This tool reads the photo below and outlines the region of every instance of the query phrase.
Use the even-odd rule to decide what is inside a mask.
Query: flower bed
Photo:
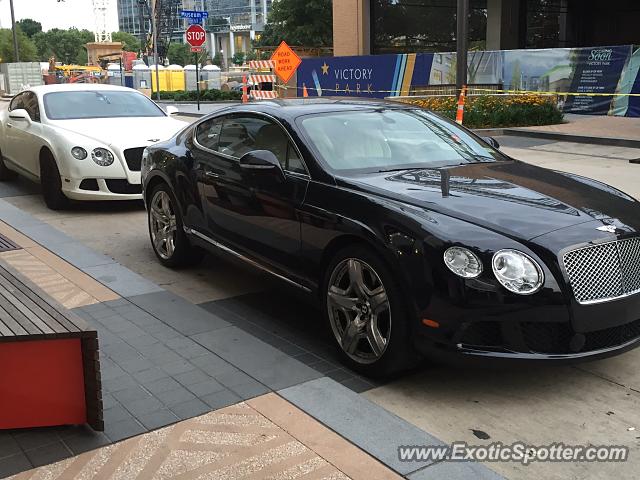
[[[242,96],[241,92],[229,91],[225,91],[214,89],[200,91],[200,101],[217,101],[240,100]],[[195,101],[197,98],[197,91],[161,91],[160,96],[162,100],[187,101]],[[155,93],[152,97],[155,98]]]
[[[488,95],[468,96],[465,103],[464,125],[470,128],[490,128],[546,125],[562,123],[563,115],[557,105],[557,97],[550,95],[518,94],[516,95]],[[434,96],[428,97],[405,98],[401,100],[441,114],[450,118],[455,119],[457,108],[457,98],[453,96]]]

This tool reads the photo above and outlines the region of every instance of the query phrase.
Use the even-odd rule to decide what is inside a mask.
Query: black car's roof
[[[279,117],[291,119],[303,115],[328,112],[362,110],[381,107],[390,108],[406,109],[417,108],[414,106],[397,102],[372,99],[344,98],[319,98],[299,98],[266,100],[258,101],[239,105],[232,107],[232,111],[240,111],[247,110],[267,113]]]

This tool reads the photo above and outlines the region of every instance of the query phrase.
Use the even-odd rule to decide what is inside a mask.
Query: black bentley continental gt
[[[218,249],[256,266],[318,299],[346,363],[366,374],[387,374],[415,360],[417,352],[538,360],[573,360],[604,357],[631,349],[640,343],[640,203],[617,189],[591,179],[541,168],[512,159],[497,149],[498,145],[428,111],[396,103],[355,100],[309,99],[262,102],[228,107],[197,121],[168,141],[149,147],[144,154],[142,177],[152,245],[161,263],[174,268],[198,261],[204,249]]]

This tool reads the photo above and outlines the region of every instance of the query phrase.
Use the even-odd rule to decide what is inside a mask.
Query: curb
[[[492,129],[502,132],[503,135],[536,138],[576,143],[582,143],[607,146],[614,146],[630,148],[640,148],[640,140],[608,137],[596,137],[580,135],[555,132],[547,132],[507,128],[505,129]]]

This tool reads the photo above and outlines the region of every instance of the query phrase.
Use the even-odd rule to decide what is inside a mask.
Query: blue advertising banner
[[[608,93],[615,93],[624,68],[630,56],[631,51],[629,46],[619,46],[615,47],[604,47],[580,49],[572,49],[570,60],[572,66],[573,74],[569,92],[599,94],[595,96],[569,96],[566,101],[564,110],[568,112],[606,115],[610,111],[613,96],[601,95]]]
[[[511,50],[503,51],[469,51],[468,84],[490,85],[499,90],[533,92],[557,92],[565,112],[589,114],[640,116],[640,97],[627,96],[631,93],[640,94],[640,49],[632,55],[632,46]],[[411,54],[305,58],[299,68],[297,78],[298,96],[302,96],[305,89],[309,96],[356,96],[380,98],[418,94],[429,85],[455,85],[456,53]],[[577,93],[585,95],[562,95],[567,93]]]
[[[409,95],[412,89],[428,85],[433,58],[433,54],[399,54],[393,55],[338,57],[305,58],[298,70],[297,75],[298,95],[302,96],[302,92],[305,88],[310,96],[360,96],[374,98],[382,98],[390,96]]]

